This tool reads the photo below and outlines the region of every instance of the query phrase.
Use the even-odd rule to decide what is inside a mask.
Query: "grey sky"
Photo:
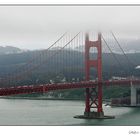
[[[139,19],[140,11],[140,6],[131,7],[133,6],[122,6],[118,7],[112,6],[114,7],[108,6],[87,6],[89,7],[83,6],[80,7],[76,6],[72,7],[68,6],[64,7],[60,6],[41,6],[43,7],[35,6],[31,7],[31,6],[26,7],[22,6],[18,7],[10,6],[1,6],[0,9],[0,46],[10,45],[15,46],[21,48],[36,49],[45,48],[59,37],[63,33],[66,31],[71,31],[73,32],[81,30],[83,31],[88,30],[96,30],[106,31],[113,30],[116,34],[118,36],[121,38],[127,37],[126,38],[140,39],[140,17]]]

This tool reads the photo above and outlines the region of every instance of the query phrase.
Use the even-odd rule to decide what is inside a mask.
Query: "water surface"
[[[101,125],[106,125],[106,126],[110,125],[114,126],[115,125],[140,125],[140,108],[120,107],[109,107],[103,106],[105,115],[111,115],[115,116],[115,119],[99,120],[92,120],[76,119],[72,117],[74,116],[83,114],[84,110],[84,101],[77,101],[47,100],[37,100],[17,99],[0,99],[0,125],[84,125],[82,126],[90,125],[94,126]]]

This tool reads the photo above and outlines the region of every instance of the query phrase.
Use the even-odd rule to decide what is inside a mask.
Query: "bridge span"
[[[50,91],[59,90],[71,89],[86,88],[96,88],[98,85],[99,84],[98,81],[80,81],[82,82],[65,83],[59,83],[49,84],[33,85],[27,85],[14,87],[4,88],[0,88],[0,96],[6,96],[20,94],[38,93],[46,93]],[[131,86],[133,83],[133,87],[135,84],[135,86],[140,84],[140,80],[113,80],[115,81],[111,80],[112,81],[107,80],[109,81],[103,81],[101,84],[104,86],[112,86],[116,85],[127,86]]]
[[[117,80],[108,80],[104,81],[102,75],[102,39],[106,45],[109,49],[114,58],[116,59],[120,66],[120,68],[124,67],[120,65],[120,63],[114,54],[104,38],[101,33],[98,33],[97,40],[93,41],[89,38],[89,33],[86,33],[85,36],[84,44],[82,44],[81,44],[80,40],[83,43],[83,36],[82,39],[79,36],[80,32],[71,38],[68,35],[65,39],[64,37],[66,33],[64,34],[46,50],[42,52],[42,53],[37,60],[30,60],[25,66],[20,68],[22,70],[18,73],[12,74],[6,77],[7,78],[0,79],[0,85],[7,83],[7,85],[0,88],[0,96],[8,96],[18,94],[44,93],[55,90],[75,89],[78,88],[85,88],[85,108],[84,115],[78,116],[78,118],[95,119],[113,118],[108,116],[108,117],[104,115],[104,112],[102,106],[103,91],[102,87],[105,86],[112,86],[116,85],[123,86],[131,86],[131,100],[132,104],[136,104],[136,89],[140,84],[140,80],[133,79]],[[42,65],[46,65],[46,64],[48,60],[52,60],[48,65],[47,69],[48,68],[50,63],[53,63],[52,59],[56,56],[58,56],[57,61],[59,62],[57,66],[53,67],[51,67],[50,71],[56,73],[59,68],[60,65],[66,65],[65,61],[67,61],[67,55],[68,57],[71,53],[69,50],[70,47],[66,49],[65,48],[72,44],[75,48],[76,44],[78,46],[84,46],[84,67],[82,70],[84,69],[83,74],[84,72],[84,80],[77,82],[53,83],[55,84],[39,84],[20,86],[11,86],[13,81],[14,84],[17,83],[26,77],[31,73]],[[91,68],[94,68],[96,71],[96,79],[98,80],[91,80]],[[96,58],[92,57],[91,56],[91,49],[96,49]],[[54,46],[59,48],[56,50],[51,50],[51,53],[47,53],[49,49],[53,47]],[[46,54],[47,56],[47,61],[46,60],[42,62],[41,60]],[[60,52],[62,53],[63,62],[60,63]],[[74,60],[73,53],[72,56],[73,61],[77,61],[77,65],[80,61]],[[68,61],[69,65],[71,66],[71,60]],[[80,74],[81,70],[78,69],[77,70]],[[117,40],[117,44],[121,47],[118,43],[118,41]],[[76,51],[73,52],[77,55]],[[63,52],[63,51],[65,51],[65,56]],[[81,58],[79,55],[77,58]],[[81,48],[79,50],[81,53]],[[68,67],[67,69],[72,69]],[[61,44],[58,43],[60,42]],[[124,55],[127,57],[125,54]]]

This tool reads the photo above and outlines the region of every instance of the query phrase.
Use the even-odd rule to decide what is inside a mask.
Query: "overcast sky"
[[[82,30],[83,31],[90,30],[95,31],[99,30],[104,32],[112,30],[118,37],[123,38],[127,38],[140,39],[140,17],[139,19],[140,11],[140,7],[137,6],[133,7],[131,6],[127,7],[120,6],[122,7],[100,6],[87,6],[89,7],[83,6],[82,7],[74,6],[75,7],[69,6],[65,7],[59,6],[41,6],[43,7],[35,6],[30,6],[26,7],[22,6],[0,6],[0,46],[12,45],[13,46],[18,47],[22,49],[36,49],[47,48],[47,46],[55,41],[60,35],[66,31],[71,31],[73,32]]]

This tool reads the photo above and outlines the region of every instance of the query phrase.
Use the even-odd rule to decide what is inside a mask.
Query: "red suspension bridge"
[[[39,55],[29,61],[25,64],[19,67],[13,72],[10,73],[6,76],[1,78],[0,83],[1,87],[0,88],[0,96],[8,96],[18,94],[42,93],[46,93],[50,91],[57,90],[85,88],[85,110],[84,115],[76,117],[81,118],[113,118],[108,116],[104,116],[102,105],[102,99],[103,95],[102,86],[111,86],[115,85],[124,86],[131,86],[133,85],[131,93],[135,95],[135,85],[140,85],[140,80],[132,78],[127,78],[123,80],[103,80],[102,75],[102,40],[108,48],[112,55],[116,60],[120,66],[120,68],[124,68],[120,62],[113,52],[105,39],[101,33],[98,33],[98,37],[96,41],[90,40],[88,33],[84,34],[83,33],[79,33],[74,36],[65,33],[55,42],[46,50],[40,51]],[[48,75],[48,81],[43,83],[39,84],[27,85],[23,84],[22,82],[31,75],[33,71],[43,66],[46,66],[46,72]],[[69,80],[69,81],[62,83],[49,83],[49,81],[60,74],[67,75],[67,72],[70,72],[70,69],[74,69],[72,74],[82,73],[81,74],[80,78],[76,81],[73,82]],[[112,35],[129,63],[133,64],[128,58],[118,41],[113,32]],[[96,71],[95,75],[96,80],[91,79],[91,70],[93,67]],[[71,68],[71,60],[78,66],[79,62],[81,67]],[[70,50],[77,50],[81,52],[84,56],[83,58],[73,51],[74,53]],[[92,53],[91,50],[96,50],[96,56],[96,57],[90,55],[95,54],[95,53]],[[131,102],[135,103],[135,96],[132,96]],[[71,55],[73,60],[66,59]],[[53,72],[52,77],[50,76],[50,72]],[[54,58],[58,61],[53,62]],[[79,59],[84,59],[80,62]],[[77,59],[74,59],[76,55]],[[51,65],[53,63],[55,67]],[[94,109],[92,112],[92,108]]]

